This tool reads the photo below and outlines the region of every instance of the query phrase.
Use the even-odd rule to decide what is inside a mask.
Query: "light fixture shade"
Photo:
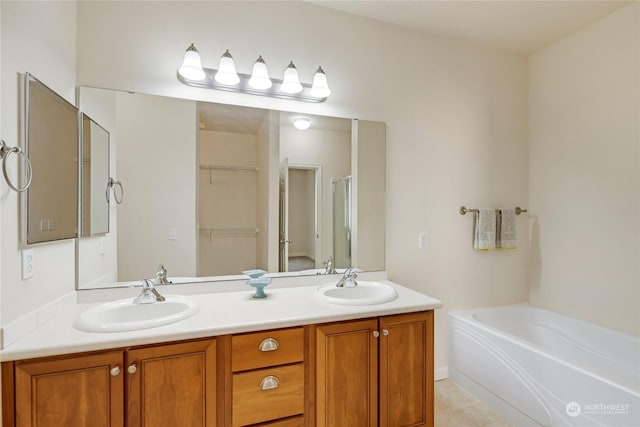
[[[315,73],[314,72],[312,87],[310,91],[311,96],[319,98],[325,98],[327,97],[332,93],[328,86],[327,79],[326,75],[323,69],[319,66]]]
[[[298,117],[293,120],[293,124],[296,129],[301,130],[306,130],[310,128],[311,122],[309,118],[303,117]]]
[[[217,72],[215,76],[215,80],[219,83],[226,85],[236,85],[241,81],[237,73],[234,61],[228,49],[227,49],[220,59],[219,67]]]
[[[291,60],[289,65],[285,69],[283,82],[281,86],[281,90],[286,93],[291,94],[295,94],[301,92],[303,89],[298,76],[298,72],[295,66]]]
[[[261,55],[260,55],[253,65],[253,69],[251,77],[248,82],[249,86],[255,89],[262,90],[268,89],[272,87],[272,82],[268,74],[266,64]]]
[[[202,68],[200,55],[199,54],[193,43],[187,48],[185,54],[184,59],[182,64],[178,70],[178,73],[183,77],[190,80],[204,80],[206,76]]]

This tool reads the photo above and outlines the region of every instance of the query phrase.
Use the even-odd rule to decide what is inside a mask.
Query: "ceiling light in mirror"
[[[296,129],[301,130],[308,130],[311,125],[311,121],[309,118],[303,117],[298,117],[293,120],[293,124]]]
[[[284,72],[284,78],[281,86],[281,90],[286,93],[291,94],[295,94],[301,92],[303,88],[300,82],[297,69],[291,60]]]
[[[260,55],[253,65],[253,69],[251,77],[248,82],[251,87],[255,89],[262,90],[268,89],[272,87],[272,82],[269,77],[267,69],[266,64],[261,55]]]
[[[234,61],[228,49],[227,49],[220,59],[219,67],[218,71],[215,75],[215,80],[219,83],[226,85],[235,85],[239,83],[240,79],[237,73]]]
[[[328,86],[327,78],[325,72],[320,65],[314,74],[312,86],[310,93],[312,97],[325,98],[329,96],[331,92]]]

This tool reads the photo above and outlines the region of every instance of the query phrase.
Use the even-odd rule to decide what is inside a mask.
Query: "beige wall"
[[[198,220],[201,231],[199,235],[200,261],[198,276],[210,276],[232,274],[239,274],[244,270],[257,268],[257,233],[247,231],[258,228],[258,218],[257,193],[258,187],[257,170],[257,135],[201,130],[199,134],[199,164],[232,167],[240,167],[255,168],[251,170],[232,170],[216,169],[199,171]],[[202,229],[216,230],[208,233]]]
[[[289,167],[289,232],[288,237],[292,241],[289,246],[289,256],[305,256],[315,260],[315,206],[316,202],[315,193],[316,188],[315,183],[315,171],[308,169],[297,169]]]
[[[2,12],[0,25],[2,66],[1,70],[2,138],[12,146],[19,144],[18,85],[18,74],[28,71],[70,102],[75,103],[76,65],[76,4],[72,2],[0,2]],[[2,213],[0,258],[2,262],[0,300],[2,316],[0,324],[4,325],[37,308],[74,290],[75,274],[75,253],[73,240],[35,246],[34,251],[34,277],[21,281],[21,253],[19,249],[18,194],[8,188],[4,179],[0,179],[0,209]]]
[[[320,261],[325,262],[332,253],[332,235],[330,231],[332,224],[332,187],[331,182],[333,178],[341,178],[351,174],[351,132],[310,128],[304,131],[298,130],[290,126],[282,126],[280,132],[280,158],[289,158],[289,166],[302,165],[318,165],[322,167],[321,200],[321,213],[319,223],[321,238]]]
[[[78,239],[77,252],[78,285],[82,287],[98,287],[118,281],[117,254],[117,204],[113,198],[113,190],[111,195],[111,202],[109,206],[109,233],[98,236],[94,236]],[[118,142],[116,124],[116,92],[107,90],[88,88],[81,88],[79,92],[79,101],[80,109],[102,126],[109,131],[109,176],[118,179],[116,160]],[[104,198],[104,192],[100,193]]]
[[[169,276],[196,276],[196,224],[197,154],[196,133],[197,119],[195,102],[122,92],[117,94],[116,122],[118,138],[117,164],[118,178],[123,183],[125,194],[123,203],[118,206],[118,272],[120,281],[138,280],[155,276],[158,265],[163,264],[168,271]],[[169,240],[169,228],[176,228],[176,240]],[[149,159],[144,164],[138,161],[142,158]]]
[[[532,303],[634,334],[640,334],[640,95],[640,51],[639,14],[640,7],[636,2],[532,55],[530,59],[530,221],[531,233],[530,298]]]

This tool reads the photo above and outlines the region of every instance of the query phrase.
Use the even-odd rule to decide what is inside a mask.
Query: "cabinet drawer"
[[[298,417],[287,418],[287,419],[270,422],[263,423],[252,426],[253,427],[305,427],[304,416],[296,416]]]
[[[304,412],[304,363],[297,364],[233,374],[233,389],[232,422],[233,426],[240,426],[253,424],[301,414]]]
[[[287,329],[236,335],[232,336],[232,371],[236,372],[278,365],[300,362],[304,360],[304,328]]]

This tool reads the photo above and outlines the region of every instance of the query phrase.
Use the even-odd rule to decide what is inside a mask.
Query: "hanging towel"
[[[498,209],[497,230],[496,247],[500,249],[514,249],[517,247],[516,226],[516,216],[515,209]]]
[[[496,210],[489,208],[480,208],[475,215],[475,224],[473,248],[475,250],[488,250],[495,249],[496,245]]]

